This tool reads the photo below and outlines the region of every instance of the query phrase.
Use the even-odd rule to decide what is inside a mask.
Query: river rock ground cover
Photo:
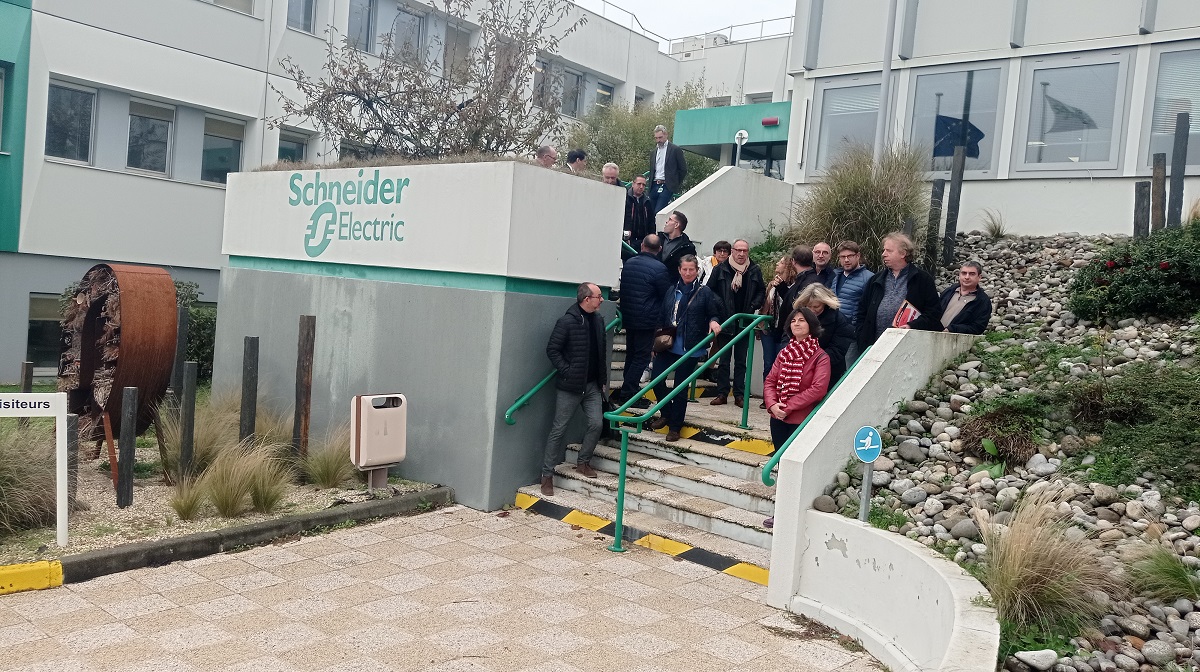
[[[988,532],[1006,533],[1023,499],[1035,497],[1055,508],[1064,538],[1082,542],[1112,580],[1085,592],[1090,618],[1050,619],[1035,625],[1002,621],[1001,665],[1009,670],[1107,671],[1200,668],[1200,536],[1200,384],[1195,371],[1200,315],[1181,320],[1133,319],[1087,322],[1068,311],[1069,288],[1074,274],[1123,238],[1116,236],[1009,237],[994,241],[974,232],[958,236],[957,260],[978,259],[985,267],[983,286],[993,299],[994,313],[988,330],[971,351],[945,367],[883,427],[885,454],[874,464],[871,522],[944,553],[987,582]],[[814,503],[815,508],[857,516],[861,477],[850,464]],[[955,281],[953,269],[940,272],[939,287]],[[1152,580],[1164,574],[1178,580],[1165,586]]]

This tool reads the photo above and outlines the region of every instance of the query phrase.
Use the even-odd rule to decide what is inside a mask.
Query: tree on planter
[[[566,0],[484,0],[475,15],[471,0],[431,0],[430,7],[451,27],[469,19],[480,27],[474,46],[434,39],[427,48],[394,39],[391,25],[379,38],[379,57],[362,53],[349,38],[329,40],[324,71],[314,76],[288,57],[280,63],[299,95],[297,101],[276,87],[284,113],[268,120],[274,127],[298,119],[312,123],[323,136],[362,157],[392,155],[415,159],[447,157],[476,153],[528,155],[547,138],[562,137],[562,122],[556,101],[560,87],[547,72],[530,84],[536,58],[556,53],[561,40],[585,23],[582,17],[567,24],[573,5]]]

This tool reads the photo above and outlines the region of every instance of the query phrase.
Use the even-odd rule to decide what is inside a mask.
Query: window
[[[533,68],[534,68],[533,101],[535,105],[545,108],[552,105],[551,87],[549,65],[545,61],[539,60],[535,60]]]
[[[472,35],[469,30],[447,24],[446,35],[443,46],[443,68],[446,75],[460,79],[465,78],[469,71],[472,56],[470,40]]]
[[[767,104],[773,102],[773,93],[762,93],[758,94],[746,95],[746,104]]]
[[[726,107],[731,105],[731,96],[724,96],[720,97],[708,98],[708,107]]]
[[[424,17],[402,6],[398,10],[391,27],[391,35],[393,54],[411,60],[418,60],[422,52],[422,37]]]
[[[343,139],[339,146],[339,159],[353,159],[362,160],[372,157],[373,153],[365,147],[352,141]]]
[[[640,91],[636,91],[634,99],[634,109],[639,110],[643,109],[647,104],[647,95]]]
[[[313,33],[315,0],[288,0],[287,26],[310,33]]]
[[[129,168],[166,174],[167,170],[170,145],[170,132],[174,117],[174,108],[135,101],[129,103],[129,128],[127,162]]]
[[[247,14],[253,14],[253,0],[204,0],[219,6],[225,7]]]
[[[614,86],[602,82],[598,82],[596,90],[595,107],[611,107],[614,96]]]
[[[1116,168],[1120,145],[1125,83],[1124,60],[1120,55],[1107,54],[1099,56],[1079,56],[1068,59],[1039,60],[1028,63],[1023,74],[1022,119],[1017,123],[1017,170],[1089,168],[1093,169]],[[1060,67],[1050,67],[1055,61],[1065,63]]]
[[[816,152],[816,170],[825,170],[847,145],[873,142],[878,111],[880,86],[875,84],[835,88],[822,90]]]
[[[46,155],[81,162],[90,162],[90,155],[95,99],[95,92],[52,83],[49,87],[47,107]]]
[[[1166,52],[1162,53],[1159,60],[1157,82],[1154,92],[1153,110],[1150,125],[1149,148],[1145,156],[1146,164],[1151,164],[1153,153],[1165,153],[1169,163],[1171,158],[1177,114],[1181,112],[1191,113],[1191,126],[1187,155],[1187,164],[1200,164],[1200,126],[1196,117],[1200,109],[1200,50]]]
[[[928,166],[931,171],[949,171],[953,160],[954,148],[961,144],[966,148],[966,170],[988,171],[994,169],[999,135],[1001,68],[989,68],[980,70],[918,74],[915,79],[915,92],[913,96],[911,140],[914,146],[925,148],[930,153]]]
[[[372,51],[374,31],[373,20],[374,0],[350,0],[349,7],[349,19],[346,37],[350,45],[359,50],[368,52]]]
[[[306,157],[307,139],[305,136],[293,133],[281,132],[280,135],[278,153],[278,160],[283,161],[300,162],[304,162]]]
[[[228,173],[239,171],[242,145],[244,134],[244,125],[240,123],[207,117],[204,130],[201,175],[201,180],[224,184],[227,180]]]
[[[583,75],[570,72],[564,72],[561,113],[571,117],[575,117],[579,116],[580,104],[580,99],[583,88]]]
[[[57,369],[60,355],[62,328],[59,321],[61,317],[56,296],[31,294],[29,298],[29,321],[27,341],[27,361],[32,362],[35,369]]]

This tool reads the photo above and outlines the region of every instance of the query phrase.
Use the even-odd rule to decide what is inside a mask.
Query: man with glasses
[[[732,315],[740,313],[755,313],[762,305],[765,299],[765,284],[760,268],[749,258],[750,246],[746,240],[738,239],[732,245],[730,258],[714,267],[707,285],[722,301],[724,311],[723,318],[727,319]],[[713,380],[716,385],[715,396],[710,405],[721,405],[727,403],[727,397],[732,389],[735,403],[740,408],[744,402],[742,387],[746,374],[746,350],[752,338],[744,337],[720,358],[713,375]],[[734,362],[734,383],[729,380],[731,358]],[[737,334],[736,330],[730,330],[730,334]]]
[[[861,263],[861,248],[856,242],[846,240],[838,244],[838,261],[839,267],[833,276],[833,282],[830,286],[834,291],[841,305],[840,311],[857,330],[857,316],[858,306],[867,285],[874,274]],[[857,342],[853,342],[847,352],[846,362],[849,367],[861,354]]]
[[[829,244],[824,242],[819,242],[812,247],[814,265],[814,269],[821,284],[831,289],[833,288],[834,277],[835,273],[835,267],[831,266],[832,250]]]
[[[556,383],[557,390],[555,415],[545,447],[541,475],[541,492],[545,495],[554,495],[553,476],[555,467],[565,460],[564,433],[577,408],[584,412],[587,425],[575,468],[583,476],[593,478],[597,475],[590,463],[603,427],[602,395],[606,393],[607,377],[605,350],[606,342],[603,322],[597,312],[603,300],[600,288],[592,283],[582,283],[577,289],[577,300],[556,323],[547,346],[548,357],[557,370]]]

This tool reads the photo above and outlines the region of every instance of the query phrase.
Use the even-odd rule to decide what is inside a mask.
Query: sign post
[[[56,454],[56,496],[57,546],[66,547],[68,542],[68,474],[67,425],[67,396],[65,392],[56,393],[0,393],[0,417],[51,417],[55,418]]]
[[[880,456],[882,448],[881,436],[876,428],[868,426],[863,426],[856,432],[853,448],[858,459],[864,463],[859,516],[859,520],[864,522],[868,521],[872,487],[873,462]]]

